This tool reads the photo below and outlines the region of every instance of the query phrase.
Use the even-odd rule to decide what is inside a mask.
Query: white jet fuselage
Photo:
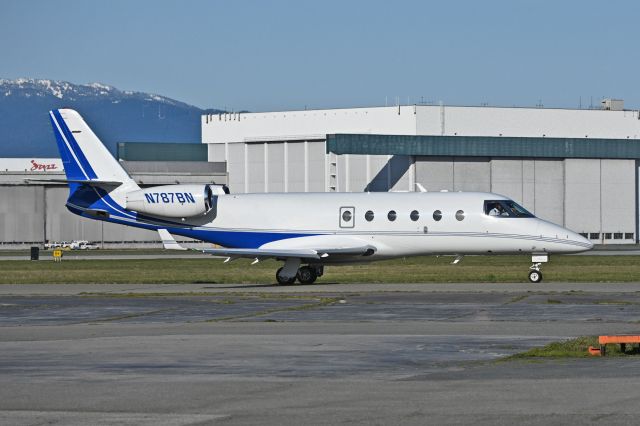
[[[234,247],[258,247],[268,249],[318,247],[330,240],[332,245],[340,244],[338,237],[344,237],[346,245],[353,245],[353,240],[358,239],[377,248],[367,260],[416,255],[439,254],[571,253],[591,249],[591,243],[580,235],[559,226],[534,217],[494,217],[485,213],[484,202],[488,200],[509,200],[502,196],[489,193],[457,192],[392,193],[307,193],[231,194],[218,196],[215,218],[209,223],[201,225],[200,229],[211,236],[211,241]],[[228,240],[228,233],[218,240],[215,235],[220,231],[242,234],[245,238]],[[272,240],[259,245],[260,239]]]

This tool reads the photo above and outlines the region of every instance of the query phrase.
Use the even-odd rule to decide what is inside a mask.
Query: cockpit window
[[[536,217],[523,207],[511,200],[488,200],[484,202],[484,211],[486,215],[497,217],[514,217],[518,218],[525,217]]]

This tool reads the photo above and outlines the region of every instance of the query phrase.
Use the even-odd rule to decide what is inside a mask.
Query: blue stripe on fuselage
[[[180,235],[200,240],[217,244],[229,248],[258,248],[263,245],[271,242],[285,239],[309,236],[318,234],[281,233],[258,232],[238,231],[207,230],[175,228],[168,228],[168,231],[173,234]]]
[[[230,248],[257,248],[264,244],[271,242],[285,239],[317,235],[319,233],[290,233],[270,232],[248,231],[230,231],[215,229],[208,230],[204,229],[197,229],[181,227],[161,226],[136,221],[134,222],[124,219],[107,206],[106,208],[98,207],[108,211],[112,216],[101,220],[118,224],[141,228],[150,230],[167,229],[171,234],[178,235],[216,244]],[[71,205],[66,206],[73,213],[96,220],[96,217],[85,213],[81,210]],[[94,204],[91,208],[96,208]]]

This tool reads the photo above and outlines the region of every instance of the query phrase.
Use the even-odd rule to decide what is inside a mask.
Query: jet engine
[[[131,192],[126,195],[126,209],[157,216],[180,218],[192,217],[205,215],[214,208],[217,200],[217,195],[228,193],[228,189],[221,185],[166,185],[146,188]]]

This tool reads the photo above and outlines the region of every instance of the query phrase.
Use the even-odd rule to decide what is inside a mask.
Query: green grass
[[[227,263],[211,257],[196,257],[192,259],[106,260],[80,260],[64,259],[60,264],[49,261],[0,261],[0,284],[27,283],[186,283],[273,283],[276,270],[282,263],[271,260],[252,265],[250,260],[239,260]],[[325,274],[318,282],[330,283],[335,282],[345,283],[366,282],[380,283],[473,282],[527,282],[527,274],[530,263],[530,256],[467,256],[458,265],[450,265],[452,257],[438,257],[430,256],[344,266],[329,266],[325,268]],[[636,256],[555,256],[543,268],[545,282],[627,282],[640,280],[640,258]]]
[[[597,336],[585,336],[574,339],[558,342],[553,342],[541,348],[534,348],[525,352],[513,355],[506,358],[503,360],[527,360],[547,358],[555,359],[564,358],[589,358],[594,357],[588,354],[588,347],[592,345],[595,349],[600,347]],[[606,357],[618,357],[623,356],[638,355],[638,350],[636,345],[632,349],[629,344],[625,353],[621,352],[619,344],[608,344],[606,350]]]

